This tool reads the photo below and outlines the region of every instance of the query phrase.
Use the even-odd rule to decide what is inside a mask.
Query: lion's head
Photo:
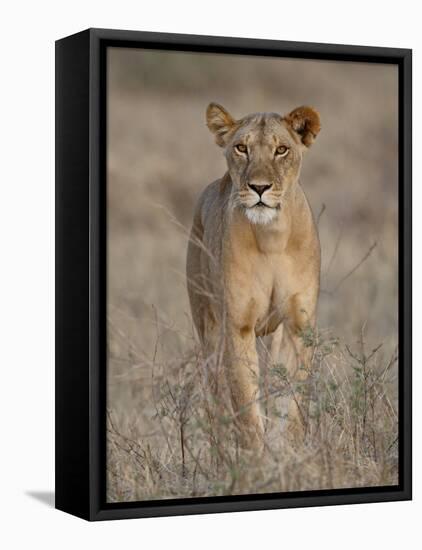
[[[283,198],[299,178],[303,153],[313,142],[320,130],[320,116],[312,107],[299,107],[284,117],[275,113],[255,113],[236,120],[221,106],[211,102],[206,111],[207,126],[215,136],[216,143],[224,148],[229,171],[234,187],[234,205],[243,209],[248,219],[253,223],[267,224],[274,220],[283,203]]]

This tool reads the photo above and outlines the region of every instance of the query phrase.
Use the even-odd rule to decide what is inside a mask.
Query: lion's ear
[[[321,129],[320,118],[319,113],[311,107],[303,106],[295,109],[285,117],[285,120],[294,131],[299,135],[302,142],[306,147],[310,147]]]
[[[218,145],[224,147],[226,143],[227,134],[235,127],[236,121],[222,106],[216,103],[210,103],[207,108],[206,115],[206,119],[207,125],[210,130],[215,136],[215,140]]]

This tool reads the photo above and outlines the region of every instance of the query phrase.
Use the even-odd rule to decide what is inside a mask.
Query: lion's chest
[[[255,327],[255,332],[260,336],[274,332],[286,316],[289,301],[291,294],[291,290],[287,274],[288,272],[288,261],[278,258],[272,258],[268,266],[269,273],[271,274],[271,283],[262,294],[262,298]]]
[[[247,254],[234,253],[231,258],[230,267],[226,272],[226,289],[230,289],[226,296],[230,315],[237,325],[254,329],[257,335],[262,335],[273,332],[282,321],[286,311],[286,305],[290,295],[288,279],[282,275],[289,270],[288,261],[282,254],[272,253],[267,253],[257,250],[249,250]]]

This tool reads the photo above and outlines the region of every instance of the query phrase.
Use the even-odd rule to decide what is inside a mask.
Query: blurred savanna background
[[[398,311],[398,73],[394,65],[108,48],[108,128],[107,173],[108,217],[108,360],[107,389],[108,429],[107,491],[109,502],[366,486],[393,485],[398,483],[397,380]],[[258,110],[286,114],[299,105],[311,105],[321,113],[322,131],[304,159],[301,182],[317,219],[322,249],[322,272],[317,331],[307,337],[314,350],[310,423],[305,443],[297,448],[283,439],[284,402],[289,386],[282,363],[270,364],[263,359],[261,373],[267,391],[261,405],[266,421],[266,449],[260,458],[240,451],[231,430],[230,404],[220,416],[210,403],[202,373],[204,367],[190,315],[185,276],[186,247],[196,199],[207,184],[225,174],[225,160],[205,124],[205,109],[212,100],[221,104],[236,118]]]

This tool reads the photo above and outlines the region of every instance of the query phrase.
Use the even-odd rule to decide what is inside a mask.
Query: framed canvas
[[[411,50],[399,49],[90,29],[56,42],[56,508],[92,520],[406,500],[411,496]]]

